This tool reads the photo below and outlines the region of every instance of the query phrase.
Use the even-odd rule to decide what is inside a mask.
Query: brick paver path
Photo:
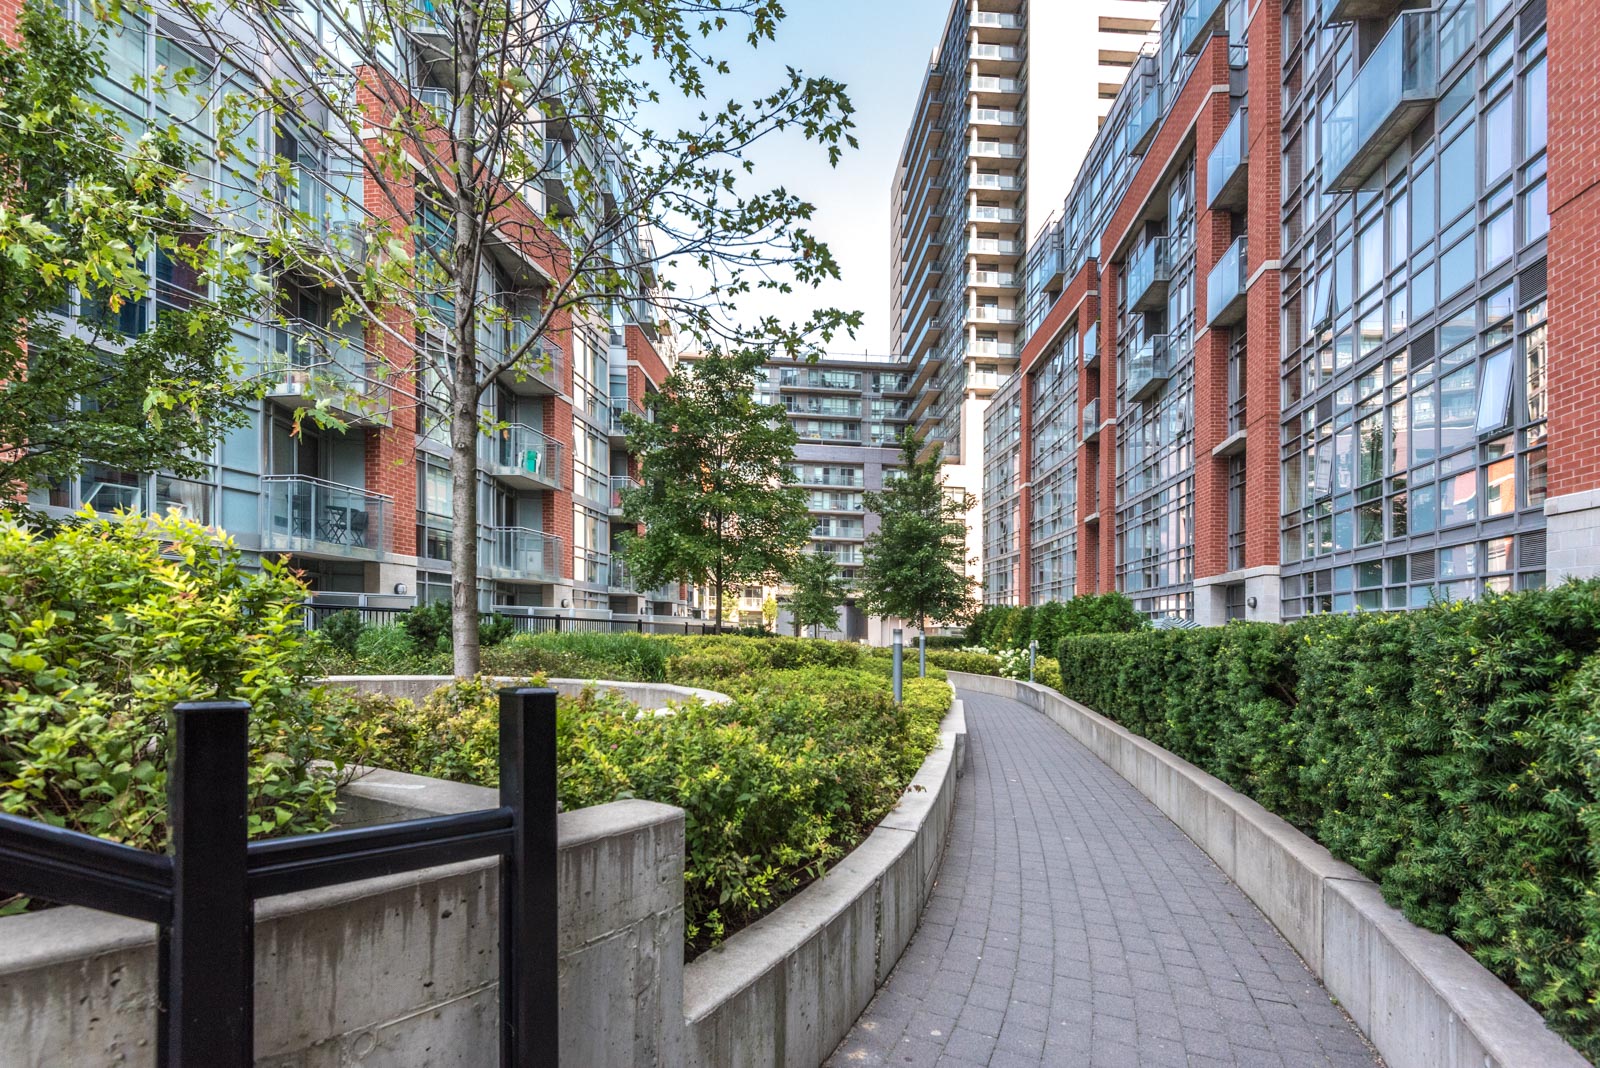
[[[1115,1068],[1234,1065],[1267,1068],[1372,1068],[1377,1058],[1274,927],[1204,853],[1144,797],[1047,718],[1012,700],[962,692],[971,749],[940,878],[915,937],[889,979],[827,1064],[832,1068],[861,1066]]]

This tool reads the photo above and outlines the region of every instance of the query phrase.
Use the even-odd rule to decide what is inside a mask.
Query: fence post
[[[500,799],[513,813],[512,847],[500,866],[500,934],[501,1068],[554,1068],[558,1063],[557,823],[555,725],[557,693],[551,689],[512,688],[500,691]]]
[[[238,701],[184,702],[175,706],[176,742],[167,785],[174,870],[173,914],[170,926],[162,931],[159,958],[162,1010],[158,1015],[158,1060],[163,1068],[197,1068],[214,1065],[250,1065],[253,1059],[253,909],[247,883],[248,793],[248,703]]]

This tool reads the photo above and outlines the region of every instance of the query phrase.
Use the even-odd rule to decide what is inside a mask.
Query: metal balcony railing
[[[363,265],[367,256],[366,229],[373,218],[364,207],[364,174],[360,163],[351,158],[341,170],[330,170],[294,164],[290,169],[292,179],[291,188],[284,190],[288,205],[294,213],[294,225],[308,229],[331,253],[350,265]]]
[[[500,380],[511,392],[521,395],[563,395],[566,355],[550,336],[534,338],[532,323],[521,319],[512,319],[502,327],[489,329],[480,342],[485,346],[485,363],[498,364],[511,354],[521,352],[527,353],[518,363],[501,374]]]
[[[1100,353],[1098,320],[1089,325],[1082,338],[1081,347],[1083,361],[1085,368],[1095,368],[1098,364]]]
[[[1236,111],[1218,143],[1209,154],[1207,172],[1208,205],[1214,210],[1222,209],[1237,211],[1245,208],[1248,194],[1248,109],[1241,107]]]
[[[623,498],[625,492],[641,489],[641,483],[633,477],[624,475],[612,475],[610,479],[610,512],[620,515],[623,509]]]
[[[1178,35],[1183,51],[1190,54],[1199,53],[1206,41],[1218,27],[1226,12],[1225,0],[1187,0],[1183,7],[1179,18]]]
[[[483,529],[480,541],[479,570],[487,577],[500,581],[549,583],[561,580],[562,538],[533,529],[517,527],[493,527]]]
[[[293,320],[273,329],[273,344],[265,358],[263,371],[269,383],[268,396],[289,407],[322,407],[355,425],[372,426],[387,425],[390,419],[387,392],[378,385],[361,336],[337,333],[301,320]]]
[[[265,475],[261,480],[263,517],[262,526],[262,551],[363,559],[373,559],[388,549],[388,518],[393,499],[358,488],[301,475]]]
[[[647,411],[640,403],[631,399],[612,397],[610,407],[610,436],[614,438],[625,437],[627,431],[622,418],[624,414],[631,414],[643,419],[649,419]]]
[[[1208,275],[1207,292],[1208,322],[1213,326],[1230,325],[1242,319],[1245,312],[1248,281],[1247,249],[1248,244],[1246,235],[1240,235]]]
[[[1352,85],[1336,103],[1323,124],[1324,185],[1330,191],[1356,190],[1432,109],[1438,94],[1438,42],[1433,10],[1404,11],[1362,65]]]
[[[1098,397],[1090,400],[1084,408],[1082,414],[1082,439],[1084,443],[1090,443],[1097,440],[1101,430],[1100,407],[1100,401]]]
[[[516,423],[498,428],[484,435],[481,442],[481,458],[490,474],[518,488],[531,489],[561,489],[564,451],[562,443],[525,424]]]

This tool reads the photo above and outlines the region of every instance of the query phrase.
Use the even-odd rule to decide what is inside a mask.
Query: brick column
[[[1590,46],[1594,11],[1589,0],[1550,0],[1547,17],[1550,47],[1549,118],[1549,206],[1552,220],[1549,238],[1549,472],[1547,581],[1553,584],[1569,577],[1586,578],[1600,575],[1600,381],[1600,273],[1594,256],[1600,244],[1600,52]]]
[[[1021,369],[1018,474],[1019,485],[1018,524],[1018,605],[1034,604],[1031,575],[1031,521],[1033,512],[1032,475],[1032,444],[1034,375],[1030,370]]]
[[[1228,570],[1227,460],[1213,454],[1227,436],[1227,373],[1232,331],[1226,327],[1211,329],[1202,325],[1197,331],[1193,354],[1195,463],[1194,480],[1195,580],[1221,575]],[[1196,323],[1205,324],[1209,274],[1235,239],[1232,214],[1228,210],[1212,211],[1206,205],[1209,154],[1221,139],[1230,119],[1228,94],[1212,94],[1196,121],[1196,252],[1195,289]],[[1196,604],[1198,619],[1202,594],[1197,581]]]
[[[1114,423],[1102,429],[1097,440],[1086,452],[1094,458],[1099,518],[1095,530],[1097,561],[1094,592],[1103,593],[1117,590],[1116,565],[1116,446],[1117,428]],[[1118,334],[1116,316],[1120,279],[1117,264],[1107,264],[1101,276],[1101,319],[1098,370],[1090,372],[1091,391],[1087,396],[1099,396],[1102,424],[1116,414],[1116,374]]]

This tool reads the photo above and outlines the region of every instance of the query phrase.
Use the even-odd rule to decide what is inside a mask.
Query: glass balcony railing
[[[364,206],[364,175],[361,165],[353,159],[335,168],[313,168],[297,164],[291,167],[292,187],[286,191],[286,200],[294,214],[293,225],[322,245],[333,255],[351,265],[363,265],[367,256],[366,230],[371,218]]]
[[[1135,311],[1147,311],[1160,307],[1166,300],[1170,277],[1169,242],[1166,237],[1149,240],[1128,260],[1127,277],[1129,307]]]
[[[641,483],[633,477],[624,475],[612,475],[610,479],[610,512],[620,515],[623,509],[623,498],[625,492],[634,491],[641,488]]]
[[[980,11],[974,11],[969,25],[980,28],[1022,29],[1022,22],[1019,16],[1013,13]]]
[[[266,356],[264,372],[269,382],[269,396],[291,407],[320,407],[356,425],[377,426],[389,423],[387,395],[374,379],[362,335],[336,332],[299,320],[293,320],[273,329],[273,346]]]
[[[612,397],[610,407],[610,436],[614,438],[626,437],[626,430],[622,418],[624,414],[630,414],[643,419],[648,418],[648,414],[640,403],[628,398]]]
[[[1023,222],[1020,211],[1014,208],[978,205],[971,208],[968,215],[969,221],[977,223],[1012,224]]]
[[[579,548],[574,552],[575,581],[593,586],[610,586],[611,559],[609,555]]]
[[[1156,90],[1145,93],[1134,107],[1129,117],[1126,134],[1128,155],[1142,155],[1147,149],[1163,119],[1160,95]]]
[[[974,143],[971,149],[971,155],[979,157],[1002,158],[1020,158],[1023,154],[1021,146],[1015,143],[980,140]]]
[[[1100,399],[1096,397],[1088,402],[1082,411],[1082,440],[1087,443],[1097,440],[1101,429],[1100,410]]]
[[[1194,54],[1200,51],[1225,14],[1226,6],[1223,0],[1187,0],[1180,14],[1178,32],[1179,40],[1184,52]]]
[[[483,436],[481,458],[490,474],[518,488],[533,489],[561,489],[564,450],[561,442],[521,423],[501,427]]]
[[[1012,45],[990,44],[976,44],[971,49],[971,58],[978,61],[1009,63],[1020,63],[1023,58],[1022,48]]]
[[[1009,240],[986,238],[974,238],[969,242],[968,249],[970,254],[983,255],[995,255],[1016,256],[1021,254],[1024,250],[1020,242]]]
[[[265,475],[261,480],[263,514],[261,543],[262,551],[373,560],[388,549],[388,517],[392,499],[360,488],[300,475]]]
[[[497,365],[515,353],[525,353],[516,365],[501,373],[500,380],[511,391],[520,395],[562,395],[566,356],[562,349],[549,336],[534,338],[531,322],[520,319],[513,319],[504,324],[491,327],[482,332],[480,340],[486,364]]]
[[[971,275],[971,284],[980,287],[997,287],[1014,288],[1017,284],[1017,278],[1015,273],[987,271],[974,271]]]
[[[638,593],[629,568],[625,561],[619,558],[612,558],[610,562],[606,584],[611,592]]]
[[[1021,179],[1013,175],[983,174],[974,174],[969,177],[969,188],[983,190],[1012,191],[1020,191],[1022,187]]]
[[[1432,10],[1403,12],[1360,68],[1354,82],[1334,106],[1323,124],[1323,161],[1326,188],[1331,191],[1355,190],[1393,151],[1432,108],[1438,92],[1437,33]]]
[[[1008,324],[1019,321],[1019,314],[1016,309],[983,305],[976,305],[969,309],[968,319],[975,321]]]
[[[561,579],[562,541],[559,537],[535,530],[517,527],[483,528],[479,551],[479,570],[487,577],[506,582],[556,582]]]
[[[1245,208],[1248,191],[1248,110],[1242,106],[1235,113],[1221,138],[1208,156],[1207,177],[1208,204],[1214,210],[1224,209],[1236,211]]]
[[[1100,352],[1099,340],[1098,321],[1090,324],[1083,336],[1081,344],[1084,366],[1088,368],[1094,368],[1098,363]]]
[[[1244,317],[1248,282],[1247,237],[1242,234],[1231,246],[1208,275],[1207,290],[1208,323],[1212,326],[1232,325]]]
[[[1128,399],[1133,402],[1142,402],[1158,395],[1171,376],[1172,368],[1170,338],[1166,335],[1157,335],[1146,338],[1129,358],[1128,375],[1126,386]]]
[[[1366,18],[1381,18],[1390,16],[1399,9],[1401,0],[1321,0],[1320,6],[1323,24],[1349,22]]]
[[[978,76],[971,79],[970,85],[973,92],[1012,95],[1021,94],[1023,87],[1021,81],[1015,78],[990,76]]]

